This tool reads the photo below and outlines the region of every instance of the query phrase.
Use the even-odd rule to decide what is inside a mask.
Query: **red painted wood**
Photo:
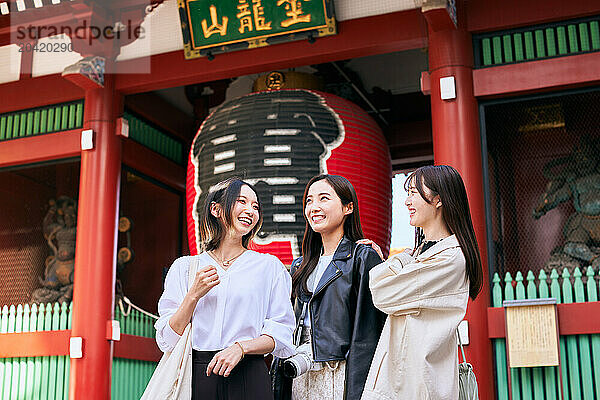
[[[113,345],[106,338],[106,322],[113,319],[116,258],[116,247],[121,158],[121,140],[115,133],[115,122],[116,116],[122,108],[122,98],[114,91],[113,76],[107,76],[105,88],[87,91],[85,99],[84,128],[95,130],[95,149],[82,152],[78,209],[78,229],[75,259],[75,275],[73,299],[72,336],[82,337],[84,342],[83,358],[71,360],[69,397],[73,399],[106,400],[110,398]]]
[[[25,51],[21,53],[20,77],[19,79],[23,80],[26,79],[30,79],[32,75],[32,70],[34,51],[29,52]],[[37,43],[34,40],[33,44]]]
[[[600,2],[592,0],[535,0],[531,1],[509,0],[500,1],[494,0],[480,0],[475,2],[469,1],[467,5],[468,11],[467,18],[468,30],[473,32],[509,29],[520,26],[539,24],[591,15],[600,14]]]
[[[69,355],[69,342],[71,335],[71,330],[61,330],[59,331],[48,331],[0,334],[0,358],[23,357],[52,356],[62,356]],[[114,357],[138,360],[158,362],[163,354],[157,346],[155,340],[151,338],[122,334],[119,341],[114,342]]]
[[[467,347],[467,357],[477,373],[480,399],[495,399],[493,357],[491,342],[487,336],[487,309],[490,299],[486,250],[486,229],[482,167],[481,142],[478,117],[478,106],[473,91],[472,68],[472,45],[470,33],[460,30],[429,32],[429,55],[431,96],[433,147],[435,164],[449,164],[459,171],[464,181],[467,191],[473,224],[481,256],[484,280],[482,290],[475,301],[469,300],[466,316],[471,330],[470,343]],[[441,100],[439,78],[454,75],[456,84],[456,100]]]
[[[119,341],[114,342],[114,358],[120,358],[158,362],[163,354],[157,346],[155,339],[151,338],[122,334]]]
[[[600,83],[600,52],[590,53],[521,63],[473,70],[473,79],[475,97],[491,97],[505,95],[523,94],[551,90],[564,89]]]
[[[28,164],[33,163],[79,156],[81,152],[81,129],[66,131],[49,134],[19,138],[0,142],[0,167]]]
[[[144,146],[130,139],[123,139],[122,144],[122,155],[123,163],[132,168],[165,184],[182,192],[185,192],[186,170],[181,166],[156,153]]]
[[[589,318],[590,315],[597,315],[600,311],[600,302],[588,302],[584,303],[557,304],[559,329],[560,335],[600,334],[600,318]],[[505,337],[505,315],[504,308],[500,307],[491,307],[487,309],[488,321],[488,337],[492,339]]]
[[[142,92],[189,84],[216,80],[272,70],[312,64],[425,47],[427,34],[425,22],[419,10],[406,11],[346,21],[338,23],[338,35],[319,38],[312,45],[305,40],[261,48],[234,52],[218,55],[211,62],[206,58],[185,61],[183,51],[178,51],[152,56],[150,60],[151,73],[141,73],[147,66],[148,59],[137,59],[118,63],[117,90],[127,94]]]
[[[59,331],[48,331],[17,333],[8,333],[0,334],[0,358],[21,357],[50,356],[60,356],[69,355],[69,339],[71,336],[71,330],[61,330]]]
[[[81,89],[63,78],[59,75],[51,75],[47,76],[21,80],[0,85],[0,98],[5,99],[10,99],[10,101],[0,101],[0,113],[3,113],[55,104],[77,100],[82,98],[84,93]]]

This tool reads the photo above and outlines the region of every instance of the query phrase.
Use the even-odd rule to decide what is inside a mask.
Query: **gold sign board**
[[[507,349],[510,368],[522,367],[559,366],[559,343],[556,304],[556,299],[532,299],[530,300],[516,300],[504,302],[506,321],[506,327]]]

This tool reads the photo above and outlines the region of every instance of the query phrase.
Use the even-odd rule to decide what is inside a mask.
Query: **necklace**
[[[235,256],[226,260],[224,260],[217,256],[215,252],[211,250],[210,252],[211,254],[225,269],[229,267],[233,261],[234,261],[243,254],[246,250],[244,249],[242,252]]]

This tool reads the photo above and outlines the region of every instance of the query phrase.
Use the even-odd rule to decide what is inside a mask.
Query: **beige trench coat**
[[[465,259],[456,237],[452,235],[440,241],[414,259],[406,253],[402,253],[377,266],[370,271],[370,286],[375,306],[388,315],[369,372],[362,398],[364,400],[458,400],[458,370],[456,329],[466,312],[469,290],[469,285],[466,273]]]

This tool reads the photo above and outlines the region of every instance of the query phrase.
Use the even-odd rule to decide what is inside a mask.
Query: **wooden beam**
[[[23,357],[50,356],[60,356],[69,355],[69,342],[71,334],[71,330],[61,330],[59,331],[47,331],[20,333],[6,333],[0,334],[0,358]]]
[[[586,302],[584,303],[569,303],[557,305],[559,330],[561,335],[600,334],[600,318],[591,318],[589,316],[598,315],[600,308],[600,302]],[[490,307],[487,312],[488,316],[488,337],[491,339],[505,337],[505,317],[504,308],[500,307]]]
[[[146,361],[158,362],[163,354],[157,346],[155,339],[151,338],[122,334],[120,340],[114,342],[114,353],[113,357]]]
[[[0,358],[25,357],[52,356],[69,356],[69,343],[71,335],[71,330],[60,330],[58,331],[48,331],[13,333],[6,333],[0,334]],[[114,342],[114,357],[138,360],[158,362],[163,354],[157,346],[155,339],[151,338],[122,334],[120,341]],[[84,345],[84,355],[85,353],[85,343]]]
[[[182,140],[189,145],[191,142],[195,133],[193,130],[194,124],[194,118],[193,118],[168,102],[158,94],[151,92],[147,92],[125,97],[125,107],[172,134],[174,136]]]
[[[35,136],[26,137],[4,141],[0,141],[0,168],[17,165],[21,165],[60,159],[75,157],[81,155],[81,129],[73,130]]]
[[[467,15],[468,30],[472,32],[479,32],[509,29],[521,26],[540,24],[598,14],[600,13],[600,2],[587,0],[532,0],[528,1],[516,0],[480,0],[475,2],[469,1],[466,5],[468,10]]]
[[[59,74],[45,76],[11,82],[0,85],[0,95],[5,101],[0,102],[0,113],[15,111],[72,101],[80,99],[84,96],[83,90],[65,79]]]
[[[546,90],[554,90],[572,88],[600,83],[600,52],[591,53],[520,63],[473,70],[473,79],[475,96],[479,98],[490,97],[498,97],[504,95],[526,94]]]
[[[426,24],[419,9],[345,21],[338,23],[338,35],[319,38],[312,44],[305,40],[218,55],[211,61],[204,57],[193,60],[185,60],[183,50],[151,56],[150,60],[145,58],[118,62],[117,90],[127,94],[143,92],[184,85],[211,81],[272,70],[334,61],[372,55],[426,47],[427,43],[427,35]],[[150,61],[150,73],[138,73],[145,69]]]
[[[186,169],[142,145],[130,139],[124,139],[122,145],[122,157],[123,163],[141,173],[159,181],[181,192],[185,192]]]

